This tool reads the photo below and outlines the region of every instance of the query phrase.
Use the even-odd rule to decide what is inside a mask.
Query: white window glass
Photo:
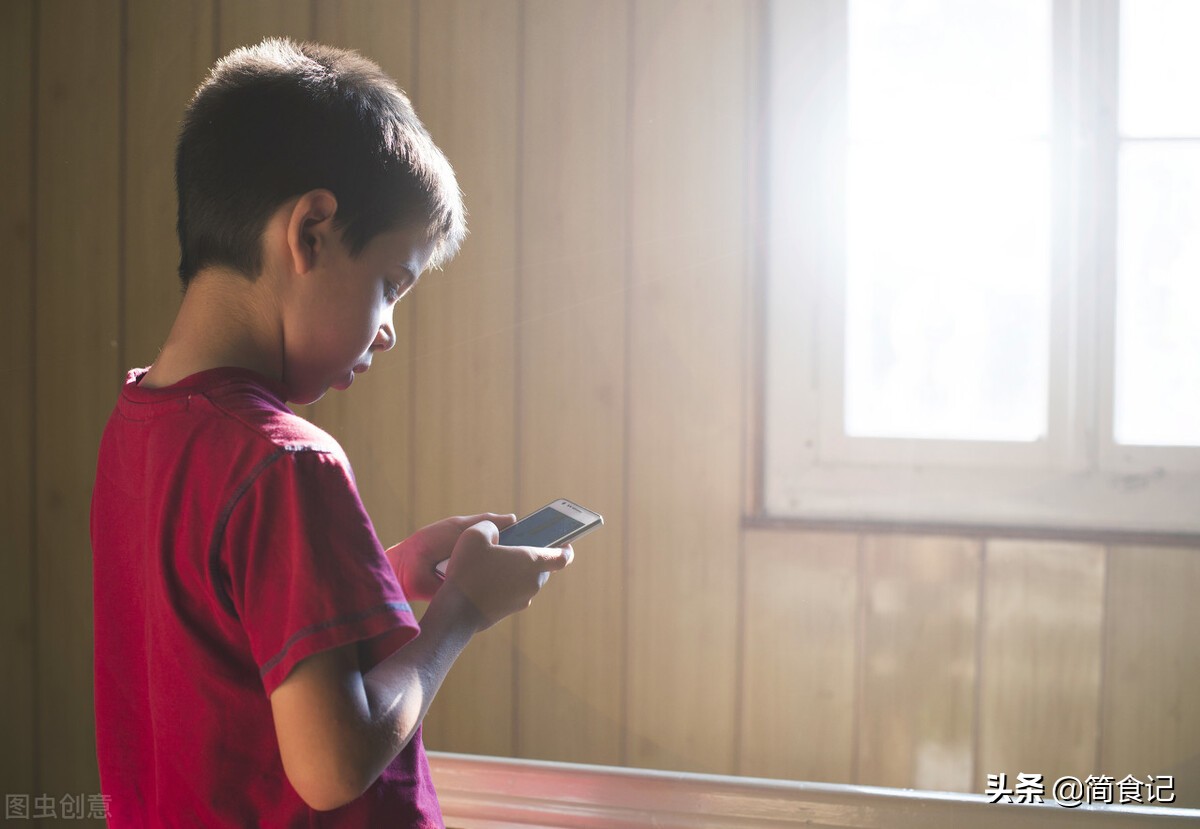
[[[1042,0],[848,0],[849,127],[851,140],[872,140],[905,134],[921,138],[951,134],[1045,137],[1050,117],[1050,52],[1051,2]]]
[[[1126,0],[1120,4],[1119,119],[1121,137],[1118,162],[1117,269],[1113,438],[1118,444],[1200,446],[1200,139],[1200,107],[1195,88],[1200,75],[1200,52],[1194,46],[1200,27],[1200,4],[1191,0]]]
[[[1129,445],[1200,445],[1200,142],[1157,142],[1129,142],[1122,147],[1119,166],[1118,263],[1114,437],[1118,443]]]
[[[851,436],[977,440],[1032,441],[1046,435],[1050,276],[1050,182],[1048,130],[1050,102],[1050,3],[1045,0],[998,0],[964,3],[959,0],[850,0],[848,18],[849,136],[846,201],[845,431]]]
[[[1200,3],[1195,0],[1124,0],[1120,4],[1120,41],[1119,122],[1122,135],[1129,137],[1200,137],[1200,106],[1196,106],[1197,82],[1200,77],[1200,48],[1196,45],[1200,34]]]

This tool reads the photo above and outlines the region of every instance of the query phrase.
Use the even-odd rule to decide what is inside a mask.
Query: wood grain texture
[[[856,535],[757,531],[745,534],[745,561],[744,628],[739,775],[811,781],[843,782],[852,779],[858,660],[859,574]]]
[[[448,826],[466,829],[641,829],[648,827],[679,829],[1018,829],[1181,829],[1196,825],[1200,812],[1104,806],[1064,808],[1048,803],[1032,806],[997,806],[978,794],[933,793],[794,781],[767,780],[513,759],[430,753],[430,768]]]
[[[621,760],[623,664],[621,641],[624,607],[622,542],[624,487],[624,434],[628,200],[627,97],[629,5],[623,2],[543,0],[525,4],[520,228],[518,488],[522,515],[563,496],[604,514],[607,526],[580,542],[572,569],[552,579],[528,611],[516,617],[517,756],[614,764]]]
[[[38,785],[47,792],[99,792],[94,748],[92,692],[92,605],[89,509],[100,437],[118,392],[118,222],[120,9],[110,3],[51,0],[39,4],[36,253],[36,498],[39,745]]]
[[[981,542],[951,537],[931,538],[864,535],[864,646],[858,778],[858,784],[958,791],[972,791],[978,610]]]
[[[124,369],[154,357],[175,300],[174,200],[169,159],[177,114],[211,57],[272,33],[359,47],[397,77],[459,172],[474,233],[446,273],[429,273],[396,315],[402,341],[346,394],[322,400],[315,414],[346,445],[383,541],[453,512],[525,509],[562,495],[596,505],[610,525],[581,544],[574,568],[552,580],[531,611],[473,641],[432,708],[426,739],[435,749],[980,792],[989,764],[1076,764],[1098,745],[1097,773],[1175,774],[1180,804],[1200,806],[1200,657],[1190,638],[1199,626],[1200,550],[1113,546],[1105,564],[1090,545],[889,536],[865,537],[858,578],[857,535],[740,529],[744,471],[755,468],[742,441],[748,292],[745,158],[754,139],[747,120],[756,3],[610,2],[222,2],[15,0],[6,6],[3,181],[13,195],[0,210],[0,233],[9,244],[7,300],[0,307],[11,399],[0,423],[8,447],[1,513],[4,655],[0,779],[10,791],[96,792],[92,712],[89,503],[98,439]],[[128,9],[126,120],[120,129],[120,9]],[[1105,581],[1100,698],[1094,698],[1097,592]],[[567,450],[568,427],[583,429],[595,444]],[[563,365],[583,364],[585,382],[568,381]],[[846,660],[859,667],[847,691]]]
[[[338,2],[316,2],[315,7],[315,38],[322,43],[355,50],[378,64],[406,90],[415,79],[416,0],[338,0]]]
[[[744,173],[747,185],[745,216],[747,229],[745,259],[742,270],[746,299],[741,327],[744,380],[740,394],[742,408],[742,495],[741,514],[744,518],[764,514],[763,499],[764,471],[766,467],[764,423],[761,416],[765,409],[766,342],[764,332],[767,316],[766,241],[768,236],[766,187],[769,152],[767,130],[761,128],[768,118],[767,85],[769,77],[766,43],[768,28],[768,3],[764,2],[747,2],[745,8],[747,29],[750,35],[749,58],[747,62],[747,122],[751,127],[745,148]]]
[[[217,55],[213,32],[214,3],[194,0],[128,0],[128,23],[125,126],[124,285],[123,369],[154,363],[178,311],[181,295],[178,269],[180,254],[176,231],[177,204],[174,176],[175,146],[184,109]]]
[[[443,272],[427,274],[412,295],[414,331],[414,518],[418,527],[451,514],[515,511],[515,304],[519,6],[511,0],[465,0],[461,2],[422,2],[418,8],[418,112],[454,167],[471,216],[472,231],[458,257]],[[457,662],[426,719],[428,746],[444,750],[507,755],[513,748],[512,619],[505,620],[476,638]]]
[[[0,137],[0,189],[9,196],[0,205],[0,242],[6,252],[4,301],[0,305],[0,341],[7,356],[1,375],[9,395],[0,411],[0,436],[5,470],[0,479],[0,663],[6,666],[7,679],[0,686],[0,787],[7,792],[33,791],[34,783],[34,738],[35,660],[33,582],[35,563],[32,546],[32,454],[33,401],[30,392],[34,366],[33,332],[32,145],[34,42],[34,7],[30,0],[6,4],[5,26],[0,31],[0,122],[5,125]]]
[[[314,9],[313,0],[254,0],[247,2],[221,0],[218,10],[219,31],[218,36],[218,47],[222,55],[237,47],[251,45],[268,36],[290,37],[295,40],[308,40],[313,38]]]
[[[628,764],[729,774],[734,766],[738,571],[742,460],[743,320],[747,289],[743,274],[747,247],[745,156],[747,141],[747,83],[750,40],[744,3],[735,2],[635,2],[631,122],[632,286],[629,304],[628,497]]]
[[[1106,639],[1100,770],[1121,780],[1128,773],[1144,779],[1149,775],[1175,775],[1176,805],[1200,808],[1200,666],[1200,651],[1194,640],[1200,627],[1200,549],[1116,547],[1110,553],[1105,627]]]
[[[1097,545],[995,540],[986,545],[982,669],[980,699],[977,791],[984,791],[988,774],[1005,773],[1014,781],[1019,773],[1040,773],[1049,783],[1068,773],[1083,778],[1096,770],[1101,674],[1105,549]]]
[[[413,393],[412,350],[412,295],[394,306],[393,322],[398,341],[389,353],[377,354],[368,373],[360,376],[346,393],[330,390],[325,397],[310,407],[314,422],[335,436],[349,455],[361,496],[384,546],[399,542],[414,530],[412,481]],[[411,86],[416,75],[415,4],[380,0],[355,0],[351,2],[318,3],[315,37],[320,42],[355,50],[379,64],[403,89]]]

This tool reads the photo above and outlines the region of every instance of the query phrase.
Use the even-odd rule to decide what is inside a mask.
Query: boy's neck
[[[266,294],[261,283],[265,276],[255,283],[230,271],[214,269],[198,273],[189,284],[170,332],[157,358],[139,384],[146,388],[160,388],[172,385],[197,372],[220,367],[238,367],[250,369],[276,380],[282,380],[282,328],[277,304],[263,300]]]

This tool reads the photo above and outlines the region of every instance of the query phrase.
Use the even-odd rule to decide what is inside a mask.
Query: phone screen
[[[507,546],[551,547],[585,524],[551,507],[547,506],[500,532],[499,544]]]

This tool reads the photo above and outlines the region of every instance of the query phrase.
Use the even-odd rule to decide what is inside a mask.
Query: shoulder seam
[[[214,587],[219,601],[230,616],[237,619],[237,610],[221,579],[220,553],[226,527],[233,510],[244,495],[270,465],[285,454],[294,455],[308,452],[316,454],[332,454],[332,450],[303,444],[287,444],[278,447],[255,466],[237,488],[220,512],[213,528],[213,534],[209,545],[208,562],[209,577]]]
[[[329,451],[315,442],[286,444],[278,443],[260,429],[240,412],[226,406],[219,398],[208,390],[202,393],[203,397],[217,410],[238,424],[258,438],[287,451],[299,451],[305,448],[310,448],[314,451]],[[286,414],[305,422],[320,432],[323,437],[321,442],[325,442],[330,436],[317,426],[292,412],[276,409],[272,409],[280,414]]]
[[[209,577],[220,602],[230,616],[237,618],[237,610],[221,578],[220,551],[227,523],[235,506],[267,467],[289,450],[281,446],[264,458],[255,466],[238,487],[220,512],[214,526],[209,548],[208,563]]]

